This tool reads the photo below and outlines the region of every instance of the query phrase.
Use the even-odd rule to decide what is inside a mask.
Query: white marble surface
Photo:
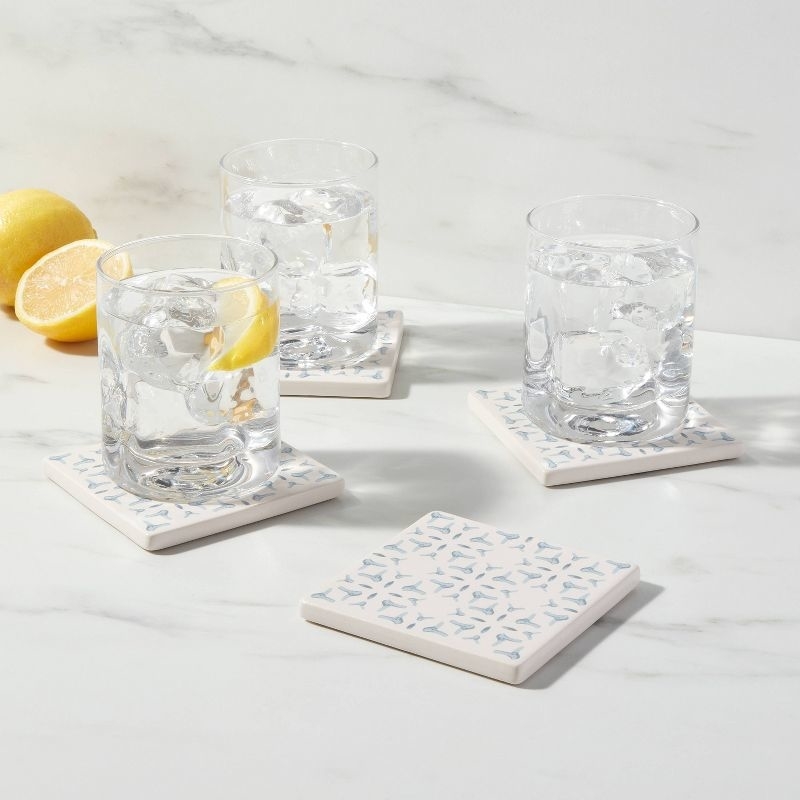
[[[510,383],[518,374],[520,317],[509,312],[385,298],[386,305],[404,311],[408,325],[393,398],[382,401],[291,397],[283,401],[285,438],[344,474],[349,490],[336,501],[158,554],[145,553],[43,478],[41,460],[46,453],[97,440],[99,394],[92,346],[54,347],[0,314],[0,507],[0,796],[11,799],[274,798],[559,798],[795,798],[800,664],[798,601],[800,490],[800,375],[800,343],[707,333],[697,335],[695,396],[746,441],[747,454],[737,461],[562,488],[542,488],[467,409],[466,392],[477,385]],[[511,687],[302,622],[298,599],[433,508],[624,558],[640,565],[643,584],[619,607],[522,686]]]
[[[584,0],[566,3],[520,0],[494,4],[452,0],[376,3],[365,0],[266,2],[262,0],[69,0],[33,0],[7,4],[0,27],[0,73],[3,77],[0,190],[37,185],[59,191],[85,207],[102,238],[118,242],[153,233],[212,230],[218,228],[216,161],[224,151],[250,141],[287,136],[322,136],[358,141],[381,156],[381,284],[386,294],[521,308],[525,240],[524,213],[534,205],[576,193],[628,193],[663,197],[692,209],[701,219],[698,324],[704,329],[800,339],[797,202],[795,197],[800,166],[798,93],[800,4],[778,1],[762,3],[680,0],[666,4]]]

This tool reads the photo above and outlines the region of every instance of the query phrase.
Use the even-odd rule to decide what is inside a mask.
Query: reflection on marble
[[[89,214],[103,238],[119,242],[145,234],[218,229],[217,160],[222,153],[244,142],[287,136],[320,136],[364,142],[381,156],[381,285],[387,294],[520,308],[525,244],[524,213],[536,204],[577,193],[632,193],[666,198],[694,210],[702,220],[698,322],[701,328],[800,338],[796,257],[800,236],[794,220],[798,109],[793,97],[800,58],[795,40],[800,11],[791,6],[769,15],[758,5],[709,0],[700,12],[685,0],[661,9],[655,19],[648,4],[508,3],[499,9],[449,0],[387,4],[301,2],[278,4],[249,0],[64,2],[15,3],[0,29],[0,69],[6,77],[0,148],[3,190],[18,186],[44,185],[74,198]]]
[[[520,314],[386,297],[385,306],[403,310],[406,323],[402,360],[392,397],[384,401],[291,397],[281,400],[285,439],[343,475],[348,488],[340,499],[157,554],[140,551],[43,477],[40,459],[57,449],[98,440],[97,359],[53,349],[3,314],[0,318],[4,355],[0,369],[0,502],[5,513],[0,540],[0,690],[3,797],[138,800],[144,796],[195,797],[367,798],[386,785],[385,797],[501,797],[534,784],[541,797],[587,797],[586,785],[575,781],[576,765],[592,778],[589,797],[674,799],[711,787],[715,798],[791,797],[800,652],[796,573],[800,568],[796,521],[800,516],[800,376],[788,366],[800,360],[800,343],[707,333],[697,336],[693,395],[747,444],[739,460],[571,487],[542,488],[467,409],[464,395],[477,385],[511,385],[521,372]],[[522,686],[512,688],[301,622],[297,601],[433,508],[600,553],[619,554],[641,566],[643,584]],[[626,753],[623,777],[615,766]]]

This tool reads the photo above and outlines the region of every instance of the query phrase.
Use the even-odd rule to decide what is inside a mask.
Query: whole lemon
[[[80,239],[96,238],[96,233],[87,217],[70,201],[52,192],[40,189],[22,189],[0,195],[0,304],[14,305],[16,288],[22,274],[43,256],[64,245]]]

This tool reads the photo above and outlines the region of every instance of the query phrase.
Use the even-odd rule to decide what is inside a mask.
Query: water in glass
[[[687,407],[691,364],[694,308],[695,266],[690,253],[676,246],[662,247],[657,239],[606,234],[594,236],[571,244],[543,244],[529,253],[526,311],[524,383],[524,406],[530,417],[560,437],[589,443],[646,441],[672,431],[683,421]]]
[[[262,484],[279,467],[279,367],[276,342],[278,325],[277,308],[257,284],[251,283],[237,291],[234,283],[243,279],[226,270],[181,269],[149,272],[124,280],[100,296],[98,313],[104,455],[110,474],[124,489],[167,500],[190,500],[229,491],[233,485],[239,494]],[[264,345],[273,326],[271,352]]]
[[[365,190],[345,183],[333,186],[300,188],[288,192],[275,187],[246,187],[225,198],[223,214],[225,230],[230,234],[267,245],[277,253],[280,263],[281,330],[281,360],[288,365],[311,366],[320,362],[352,363],[368,355],[375,343],[377,304],[377,216],[375,198]]]

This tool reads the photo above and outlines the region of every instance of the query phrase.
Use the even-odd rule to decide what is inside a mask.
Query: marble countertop
[[[798,599],[800,492],[800,342],[698,333],[693,395],[745,441],[746,454],[741,460],[559,488],[542,488],[466,408],[467,391],[518,380],[520,316],[514,312],[399,299],[384,303],[406,313],[406,337],[392,399],[362,400],[290,397],[283,400],[283,438],[342,473],[349,487],[339,500],[159,553],[144,552],[43,478],[41,459],[54,451],[99,439],[95,345],[52,346],[0,313],[0,503],[4,512],[0,544],[0,795],[9,798],[350,798],[562,798],[794,797],[800,670]],[[300,621],[299,597],[433,508],[628,559],[641,565],[642,586],[522,686],[512,687]]]

